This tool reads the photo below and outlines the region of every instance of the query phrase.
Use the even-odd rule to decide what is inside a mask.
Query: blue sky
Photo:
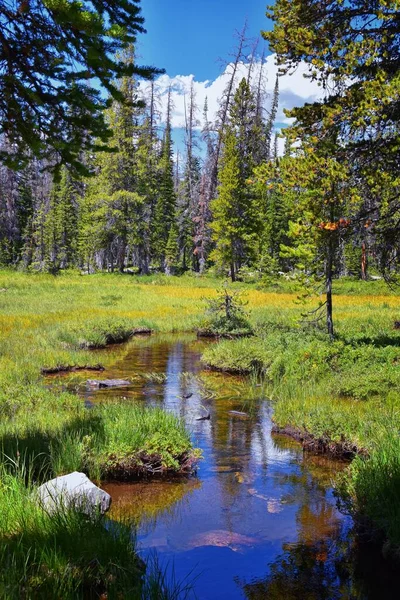
[[[202,125],[201,111],[206,97],[209,105],[209,119],[215,120],[220,99],[230,76],[230,67],[220,63],[219,58],[229,63],[230,53],[236,46],[235,30],[242,30],[246,19],[248,24],[247,37],[260,39],[259,53],[265,48],[267,57],[263,65],[265,100],[265,110],[268,111],[277,74],[275,55],[268,51],[268,45],[261,37],[261,30],[270,30],[273,24],[265,16],[268,0],[142,0],[142,13],[145,19],[146,34],[139,36],[137,48],[139,63],[164,68],[166,73],[156,80],[156,89],[159,100],[159,107],[162,123],[165,118],[168,89],[172,90],[173,109],[172,114],[173,135],[178,149],[183,150],[183,129],[188,95],[193,81],[198,112],[198,132]],[[275,125],[277,132],[290,122],[283,110],[311,102],[322,95],[316,83],[302,77],[308,68],[302,63],[293,74],[280,77],[280,96],[278,113]],[[235,84],[249,72],[246,60],[240,65]],[[149,91],[144,81],[142,89],[144,98]],[[257,72],[254,68],[253,76],[257,78]],[[261,61],[256,67],[261,69]]]
[[[267,0],[142,0],[142,13],[146,21],[145,26],[148,33],[140,37],[139,51],[144,64],[150,64],[165,69],[169,76],[194,74],[197,80],[215,79],[221,71],[221,65],[217,63],[218,58],[227,59],[229,52],[235,44],[234,33],[235,29],[241,30],[247,18],[248,24],[248,32],[251,37],[260,36],[260,31],[271,26],[265,15]]]

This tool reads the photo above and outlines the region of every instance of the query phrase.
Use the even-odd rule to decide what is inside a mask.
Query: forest
[[[259,18],[256,38],[246,24],[235,34],[233,50],[226,48],[224,83],[216,112],[198,101],[194,78],[184,94],[181,141],[174,126],[174,88],[161,89],[162,55],[156,66],[141,66],[138,38],[146,33],[140,1],[0,0],[0,567],[1,598],[133,598],[137,599],[224,598],[358,598],[397,597],[400,548],[400,329],[399,301],[400,247],[400,3],[396,0],[298,0],[276,0]],[[92,513],[68,500],[51,510],[38,500],[44,485],[75,472],[83,473],[114,499],[110,514]],[[321,90],[318,98],[282,112],[281,80],[300,69]],[[186,565],[226,569],[223,551],[236,553],[226,576],[197,574]],[[273,52],[279,73],[271,84],[267,58]],[[279,522],[287,537],[266,538],[263,528],[273,531]],[[213,519],[197,507],[216,501]],[[212,577],[226,585],[226,595],[217,595]],[[373,560],[380,566],[372,578],[366,566]],[[259,525],[244,524],[252,510]],[[248,503],[264,503],[266,510],[251,508]],[[279,489],[269,470],[279,471]],[[289,476],[281,464],[296,465]]]

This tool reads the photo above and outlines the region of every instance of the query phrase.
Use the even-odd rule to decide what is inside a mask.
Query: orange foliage
[[[350,219],[340,218],[338,221],[334,222],[322,222],[317,226],[321,229],[328,231],[334,231],[348,227],[350,224]]]

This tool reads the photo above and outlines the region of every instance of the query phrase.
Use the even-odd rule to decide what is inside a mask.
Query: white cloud
[[[185,94],[187,104],[191,85],[193,80],[196,97],[196,103],[199,109],[197,117],[199,121],[198,129],[202,128],[202,112],[206,96],[208,100],[209,119],[214,121],[218,108],[218,104],[230,76],[231,65],[227,65],[225,71],[213,81],[196,81],[194,75],[177,75],[173,77],[165,74],[156,79],[156,86],[160,96],[160,110],[163,120],[165,119],[168,90],[170,86],[173,106],[172,127],[183,127],[185,122]],[[301,63],[293,73],[279,77],[280,96],[278,112],[276,122],[280,124],[287,124],[291,121],[284,115],[283,109],[302,105],[306,102],[314,101],[322,96],[322,88],[318,86],[316,82],[304,77],[308,70],[307,64]],[[266,109],[270,104],[278,68],[275,62],[275,55],[273,54],[265,58],[264,69],[266,98]],[[247,77],[248,65],[240,63],[236,80],[238,83],[242,77]],[[253,81],[257,80],[261,63],[254,66]],[[142,82],[141,86],[144,94],[148,84]]]

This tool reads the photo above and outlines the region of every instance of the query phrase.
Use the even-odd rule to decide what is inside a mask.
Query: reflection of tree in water
[[[346,569],[340,569],[343,558],[343,540],[334,543],[329,539],[319,541],[314,546],[301,543],[284,547],[284,551],[270,566],[270,573],[264,580],[260,580],[249,583],[238,582],[243,591],[246,598],[250,600],[324,600],[355,599],[360,597],[353,593]]]
[[[394,600],[399,598],[399,591],[400,578],[382,558],[380,550],[368,544],[362,545],[341,518],[332,501],[327,495],[333,467],[341,468],[324,457],[305,455],[295,472],[274,474],[282,487],[286,485],[287,493],[282,499],[288,504],[299,504],[295,519],[298,526],[298,538],[295,544],[283,544],[283,552],[269,566],[269,573],[265,578],[248,583],[237,580],[248,600]]]
[[[301,543],[284,546],[284,552],[270,565],[269,574],[265,578],[248,583],[237,580],[238,585],[243,589],[244,597],[250,600],[399,600],[399,575],[397,570],[383,559],[380,548],[369,543],[361,543],[354,535],[348,533],[344,527],[335,537],[323,539],[312,545]]]
[[[176,521],[180,513],[189,501],[190,495],[196,490],[200,489],[202,484],[198,478],[178,481],[160,481],[125,484],[109,484],[104,487],[113,499],[109,517],[114,520],[134,523],[137,527],[142,526],[142,532],[147,534],[155,528],[158,518],[163,517],[166,521],[172,523]]]

